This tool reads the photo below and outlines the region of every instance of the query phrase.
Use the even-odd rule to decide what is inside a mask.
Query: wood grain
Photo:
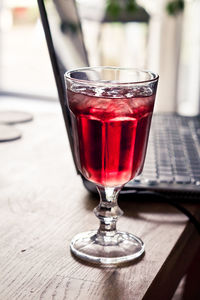
[[[1,161],[0,176],[0,300],[44,299],[65,300],[85,299],[106,300],[114,300],[142,299],[147,292],[154,288],[154,278],[159,279],[159,272],[165,264],[171,265],[171,254],[175,245],[185,228],[187,219],[168,205],[155,203],[140,203],[128,200],[121,201],[120,206],[124,210],[124,214],[119,221],[118,227],[122,230],[126,230],[139,236],[144,240],[146,247],[145,255],[139,260],[131,264],[123,266],[106,268],[81,262],[72,256],[69,249],[69,244],[72,237],[79,232],[97,228],[98,222],[92,211],[99,201],[84,189],[80,178],[75,172],[62,118],[61,113],[42,113],[36,112],[33,122],[17,126],[23,133],[23,139],[10,143],[4,143],[0,145],[0,157]],[[182,235],[182,239],[186,243],[182,246],[188,248],[187,236]],[[190,234],[193,234],[194,228],[190,227]],[[176,260],[175,267],[179,258],[177,253]],[[167,268],[168,272],[172,272],[171,268]]]

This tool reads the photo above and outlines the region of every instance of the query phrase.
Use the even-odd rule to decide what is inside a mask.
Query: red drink
[[[100,203],[94,210],[95,215],[99,218],[100,224],[99,229],[90,231],[76,235],[73,239],[70,245],[71,251],[77,256],[84,260],[101,264],[117,264],[129,261],[139,257],[144,251],[144,244],[139,238],[129,233],[116,230],[116,223],[118,218],[122,213],[117,204],[117,198],[123,185],[132,179],[142,171],[145,155],[155,96],[158,80],[158,76],[150,71],[143,71],[138,69],[109,67],[90,67],[69,71],[65,75],[65,80],[67,89],[68,103],[72,120],[73,140],[71,144],[74,146],[73,153],[81,174],[90,181],[95,183],[100,196]]]
[[[140,88],[139,97],[136,90],[119,88],[94,89],[80,87],[73,91],[68,90],[68,101],[72,119],[75,155],[78,167],[83,176],[96,184],[108,187],[121,186],[132,179],[141,172],[143,167],[148,137],[154,103],[155,95],[146,90],[142,93]]]

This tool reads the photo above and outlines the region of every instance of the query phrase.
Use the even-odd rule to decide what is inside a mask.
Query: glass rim
[[[126,85],[150,83],[151,82],[155,82],[159,79],[159,75],[156,73],[149,70],[137,68],[124,67],[106,66],[96,66],[92,67],[84,67],[67,70],[64,75],[65,79],[71,80],[74,82],[91,85],[101,85],[101,84],[109,86]],[[93,70],[94,69],[102,69],[128,71],[132,71],[146,73],[150,74],[154,77],[146,80],[134,81],[126,82],[128,81],[121,81],[97,80],[79,79],[71,77],[71,75],[73,72]]]

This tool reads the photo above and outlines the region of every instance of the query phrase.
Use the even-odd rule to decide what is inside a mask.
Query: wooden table
[[[120,201],[120,206],[124,211],[124,215],[120,218],[118,226],[121,230],[126,230],[135,234],[142,238],[146,245],[145,254],[140,260],[126,266],[106,268],[81,262],[72,256],[69,249],[70,240],[76,233],[97,228],[98,222],[92,211],[98,202],[97,198],[91,196],[83,186],[80,177],[76,174],[66,135],[62,116],[57,104],[51,104],[51,110],[48,104],[44,104],[42,109],[33,109],[34,105],[30,104],[29,111],[33,111],[34,121],[16,126],[22,131],[23,138],[17,141],[0,144],[0,268],[0,300],[41,299],[67,300],[82,299],[101,300],[132,299],[171,299],[174,292],[181,278],[186,271],[199,246],[198,234],[192,224],[188,224],[185,216],[166,204],[143,202],[134,202],[134,199]],[[30,102],[26,102],[27,109]]]

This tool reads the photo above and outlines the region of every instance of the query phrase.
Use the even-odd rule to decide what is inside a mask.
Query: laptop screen
[[[75,1],[71,0],[64,1],[60,0],[47,0],[43,2],[47,13],[48,19],[51,35],[55,50],[60,62],[65,70],[79,67],[83,67],[88,66],[88,62],[87,55],[84,44],[82,32],[77,9],[75,3]]]
[[[69,111],[66,105],[66,94],[64,80],[64,73],[69,69],[88,66],[88,61],[87,54],[85,49],[81,27],[77,9],[74,0],[69,0],[65,1],[61,0],[38,0],[38,4],[40,12],[42,24],[44,29],[48,48],[52,65],[58,93],[61,106],[71,148],[73,157],[74,157],[71,120]],[[75,165],[76,167],[75,158],[74,160]]]

